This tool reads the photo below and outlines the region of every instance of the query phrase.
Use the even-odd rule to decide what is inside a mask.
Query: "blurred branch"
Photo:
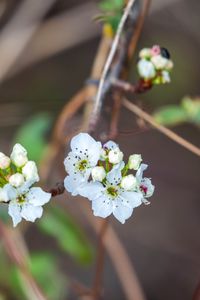
[[[51,7],[57,0],[46,0],[40,1],[24,0],[19,5],[15,13],[11,18],[11,19],[8,23],[3,29],[0,34],[0,54],[1,52],[0,61],[0,82],[5,78],[20,56],[30,40],[40,25],[41,21]]]
[[[28,264],[28,252],[23,238],[19,231],[17,229],[13,230],[10,229],[5,226],[1,220],[0,223],[0,235],[1,235],[5,250],[12,261],[19,269],[21,271],[21,275],[23,278],[24,283],[23,285],[23,289],[25,293],[28,300],[47,300],[46,296],[44,296],[38,285],[32,276],[29,271]]]
[[[108,56],[105,63],[101,76],[98,89],[92,114],[90,118],[90,128],[93,129],[98,120],[102,104],[102,95],[105,82],[109,70],[114,57],[116,53],[118,48],[121,35],[128,17],[134,4],[136,0],[129,0],[122,17],[118,26],[117,31],[115,36]]]
[[[69,49],[97,36],[100,32],[98,25],[92,24],[91,16],[95,15],[97,12],[97,7],[94,3],[90,2],[85,3],[77,6],[57,16],[53,17],[49,20],[43,22],[27,46],[26,50],[23,54],[23,59],[16,63],[16,64],[9,76],[15,75],[17,73],[23,70],[33,64],[37,63],[42,60],[46,59],[64,50]]]
[[[137,106],[126,99],[123,100],[123,105],[129,110],[138,116],[143,119],[150,124],[159,131],[165,135],[169,138],[188,150],[197,155],[198,156],[200,156],[200,149],[194,145],[178,135],[169,129],[155,122],[153,117],[147,113],[145,112]]]

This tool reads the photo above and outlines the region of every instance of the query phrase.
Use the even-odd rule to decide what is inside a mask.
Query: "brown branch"
[[[95,275],[93,289],[93,296],[94,300],[99,300],[101,297],[101,292],[103,275],[104,263],[105,254],[104,243],[104,239],[108,228],[109,220],[108,218],[104,219],[103,219],[101,223],[100,230],[98,237],[97,253],[96,264]]]
[[[35,280],[32,276],[29,270],[28,265],[28,253],[25,247],[23,238],[19,231],[15,230],[8,229],[3,223],[4,222],[0,221],[0,235],[1,235],[5,250],[12,261],[19,269],[23,278],[24,284],[23,288],[26,295],[27,299],[32,300],[47,300],[47,299],[42,292]]]
[[[200,284],[199,282],[198,286],[197,286],[193,296],[192,300],[200,300]]]
[[[123,105],[129,110],[135,114],[139,117],[143,119],[150,124],[159,131],[165,135],[169,138],[188,150],[197,155],[198,156],[200,156],[200,149],[196,146],[186,140],[175,133],[169,129],[157,123],[152,116],[145,112],[137,106],[126,99],[123,100]]]

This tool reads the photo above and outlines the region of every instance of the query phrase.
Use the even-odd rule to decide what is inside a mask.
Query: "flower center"
[[[146,196],[148,189],[146,186],[142,185],[141,184],[140,189]]]
[[[108,187],[106,191],[108,192],[106,193],[114,198],[118,195],[118,190],[114,187]]]
[[[81,160],[78,164],[78,170],[80,171],[84,171],[86,168],[88,164],[88,161],[86,160]]]
[[[18,195],[17,201],[20,205],[21,204],[25,202],[26,200],[25,201],[25,196],[24,195],[20,195],[19,197]]]

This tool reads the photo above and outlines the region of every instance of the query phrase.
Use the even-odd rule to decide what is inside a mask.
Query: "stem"
[[[101,290],[103,274],[104,262],[105,254],[104,239],[108,226],[109,223],[108,218],[102,220],[101,226],[98,238],[97,258],[96,261],[96,267],[94,279],[93,292],[93,299],[98,300],[101,298]]]
[[[145,112],[136,105],[132,103],[126,99],[123,100],[123,105],[129,110],[138,116],[143,119],[150,124],[159,131],[165,135],[169,138],[188,150],[190,151],[198,156],[200,156],[200,149],[196,146],[186,140],[175,133],[169,129],[157,123],[152,116]]]

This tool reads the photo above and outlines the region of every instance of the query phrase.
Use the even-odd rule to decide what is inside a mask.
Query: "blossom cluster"
[[[142,163],[142,158],[140,154],[134,154],[129,157],[127,165],[123,160],[124,155],[117,144],[113,141],[109,141],[103,145],[99,142],[95,140],[87,133],[81,133],[72,138],[71,143],[71,150],[64,161],[65,169],[68,174],[65,179],[64,183],[66,190],[70,192],[73,196],[80,195],[91,200],[93,213],[97,216],[105,218],[112,214],[122,223],[132,215],[134,208],[142,204],[149,204],[148,198],[154,193],[154,187],[149,178],[143,178],[143,171],[147,169],[147,165]]]
[[[170,76],[169,74],[173,67],[173,63],[170,59],[170,55],[167,49],[159,46],[155,45],[151,48],[146,48],[142,49],[139,53],[139,60],[137,66],[139,75],[142,79],[146,81],[150,81],[153,84],[160,84],[169,83],[170,81]]]
[[[33,183],[34,184],[39,181],[39,177],[37,167],[34,161],[28,160],[27,152],[25,148],[21,144],[16,144],[13,148],[10,158],[0,151],[0,202],[7,203],[8,205],[8,213],[12,218],[14,227],[23,219],[33,222],[38,218],[42,217],[43,210],[42,206],[50,200],[51,194],[44,191],[39,187],[33,187]]]

